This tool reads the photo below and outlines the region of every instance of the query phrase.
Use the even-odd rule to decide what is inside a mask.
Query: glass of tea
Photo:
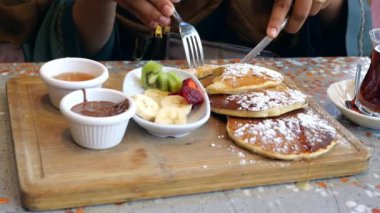
[[[368,70],[362,82],[358,93],[356,99],[355,103],[361,112],[364,114],[377,117],[380,117],[380,45],[378,45],[373,48],[371,58],[371,62]]]
[[[380,44],[380,28],[373,28],[375,29],[371,29],[369,32],[369,35],[371,39],[372,45],[374,47]]]

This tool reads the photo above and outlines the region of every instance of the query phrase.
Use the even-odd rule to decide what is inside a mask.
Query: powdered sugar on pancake
[[[224,71],[222,74],[222,78],[225,79],[233,79],[243,77],[252,76],[263,77],[269,80],[278,81],[282,81],[284,78],[281,73],[278,72],[265,67],[250,64],[242,63],[237,63],[235,64],[229,64],[222,66],[224,67]]]
[[[278,118],[261,120],[259,119],[232,119],[232,121],[237,123],[229,123],[232,136],[240,142],[258,147],[263,150],[269,152],[283,154],[291,154],[312,153],[325,148],[330,145],[332,141],[336,138],[336,129],[329,125],[327,121],[309,109],[308,111],[305,111],[282,116]]]
[[[258,91],[254,91],[246,93],[231,95],[229,95],[226,99],[227,102],[236,102],[239,106],[238,110],[257,111],[261,111],[276,107],[284,106],[288,106],[292,105],[296,103],[305,103],[307,100],[307,96],[301,92],[297,90],[287,88],[286,90],[282,91],[272,90]]]

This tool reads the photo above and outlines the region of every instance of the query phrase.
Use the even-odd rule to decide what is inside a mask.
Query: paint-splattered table
[[[257,59],[253,62],[275,68],[280,70],[305,88],[305,92],[312,96],[320,104],[334,117],[350,131],[354,133],[366,146],[370,148],[371,156],[369,168],[366,172],[353,176],[348,177],[311,181],[311,187],[299,187],[295,184],[284,184],[269,186],[229,190],[191,195],[114,204],[84,207],[72,209],[53,211],[57,212],[325,212],[365,212],[380,213],[380,132],[360,127],[352,123],[344,117],[327,97],[326,90],[331,83],[346,79],[353,79],[357,63],[363,64],[366,70],[369,65],[369,58],[349,57],[339,57],[335,58],[305,58],[283,59]],[[20,196],[14,159],[14,155],[5,86],[8,79],[18,76],[38,76],[38,70],[41,64],[27,63],[20,64],[0,64],[0,212],[25,212],[20,203]],[[104,62],[109,68],[111,72],[124,72],[141,66],[144,62]],[[184,66],[183,61],[161,61],[168,66]],[[227,63],[236,61],[218,60],[220,61],[209,61],[209,63]]]

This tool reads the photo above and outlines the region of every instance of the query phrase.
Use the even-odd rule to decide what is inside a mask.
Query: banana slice
[[[187,120],[187,114],[184,113],[183,109],[179,108],[171,107],[164,107],[160,109],[156,117],[154,122],[156,123],[165,124],[186,124]]]
[[[158,113],[160,109],[160,107],[157,102],[150,97],[146,95],[142,94],[139,94],[132,97],[135,102],[137,107],[136,112],[137,115],[146,120],[153,121]]]
[[[160,90],[158,89],[148,89],[143,93],[146,95],[150,97],[156,101],[159,105],[161,104],[161,100],[165,97],[169,95],[169,92]]]
[[[192,105],[187,103],[187,102],[182,96],[178,95],[171,95],[164,97],[161,101],[161,107],[165,107],[174,108],[181,110],[182,110],[185,115],[189,114],[191,110],[192,106]]]

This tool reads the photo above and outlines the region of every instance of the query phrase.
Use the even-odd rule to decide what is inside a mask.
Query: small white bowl
[[[331,84],[327,90],[328,97],[348,119],[357,124],[361,126],[373,129],[380,129],[380,118],[365,115],[349,109],[345,105],[345,101],[354,99],[354,79],[348,79]]]
[[[136,113],[136,107],[132,99],[128,96],[120,91],[103,88],[94,88],[90,89],[85,89],[87,101],[108,101],[116,103],[128,99],[129,103],[129,109],[118,115],[103,117],[94,117],[82,115],[71,110],[72,107],[83,102],[84,98],[83,90],[78,90],[70,93],[63,98],[60,103],[60,109],[62,114],[69,120],[70,126],[70,131],[75,142],[81,146],[92,149],[105,149],[113,147],[119,144],[122,140],[127,128],[130,118]]]
[[[178,124],[172,125],[166,124],[160,124],[145,120],[136,115],[133,118],[135,122],[145,129],[151,134],[155,136],[162,137],[181,137],[185,136],[191,132],[198,128],[208,121],[210,114],[210,102],[207,94],[203,86],[195,76],[183,70],[175,68],[169,67],[163,67],[163,72],[168,72],[170,71],[176,73],[180,78],[184,79],[188,78],[192,78],[197,85],[201,92],[204,98],[204,102],[193,109],[191,111],[187,118],[188,119],[186,124]],[[141,78],[141,71],[142,67],[131,71],[125,76],[123,84],[123,92],[129,96],[133,96],[137,94],[143,94],[145,90],[143,88],[140,82]]]
[[[60,58],[47,62],[41,66],[40,71],[40,75],[43,81],[47,84],[48,88],[49,99],[53,106],[59,109],[59,104],[61,99],[67,94],[71,92],[79,89],[90,88],[97,88],[102,86],[102,84],[109,78],[108,69],[104,65],[98,62],[89,59],[79,58]],[[69,72],[80,72],[94,75],[96,77],[90,80],[82,81],[67,81],[56,79],[55,77],[60,74]]]

